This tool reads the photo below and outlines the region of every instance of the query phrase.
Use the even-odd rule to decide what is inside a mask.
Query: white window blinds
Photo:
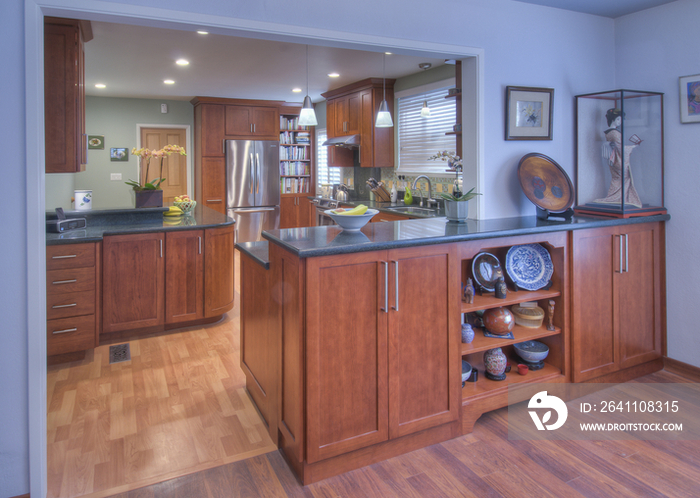
[[[453,127],[456,123],[455,98],[444,98],[448,93],[449,86],[417,94],[402,97],[398,98],[398,119],[399,171],[405,172],[438,173],[443,174],[447,168],[447,164],[442,161],[433,161],[427,159],[439,151],[446,150],[454,151],[456,147],[456,140],[455,135],[444,135],[453,131]],[[426,100],[430,109],[430,117],[421,117],[421,110]]]
[[[327,166],[327,147],[322,145],[327,139],[326,129],[321,129],[317,128],[316,131],[317,155],[316,160],[317,176],[316,174],[317,181],[316,192],[320,192],[320,186],[324,184],[338,184],[341,182],[340,175],[340,168]]]

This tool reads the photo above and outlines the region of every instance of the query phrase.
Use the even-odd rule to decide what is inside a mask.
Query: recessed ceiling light
[[[163,81],[165,85],[166,84],[169,85],[173,85],[175,82],[176,81],[169,79],[167,79]]]
[[[97,88],[101,88],[100,89],[106,88],[106,85],[102,83],[99,83],[95,84],[96,89]]]
[[[184,59],[180,59],[176,61],[177,66],[178,65],[183,66],[189,65],[189,61]]]
[[[208,35],[209,33],[208,31],[198,30],[197,33],[201,35]]]
[[[333,73],[329,73],[328,76],[332,78],[338,78],[340,76],[339,73],[335,72],[331,72]]]
[[[385,52],[386,55],[392,55],[392,53],[390,52]]]
[[[297,93],[303,92],[301,88],[294,88],[293,87],[292,92]]]

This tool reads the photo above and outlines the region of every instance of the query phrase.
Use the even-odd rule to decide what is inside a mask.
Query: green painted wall
[[[131,156],[131,149],[139,144],[138,125],[174,126],[189,127],[190,134],[186,148],[188,155],[188,188],[192,196],[192,159],[194,124],[193,106],[187,101],[97,97],[87,96],[86,101],[86,131],[88,135],[104,135],[105,150],[88,150],[88,164],[85,172],[74,174],[46,174],[46,210],[52,210],[60,206],[67,210],[73,209],[70,201],[74,189],[93,189],[93,209],[108,209],[134,206],[132,189],[123,183],[130,178],[138,179],[138,160]],[[114,147],[129,149],[129,158],[127,162],[110,161],[110,150]],[[110,173],[121,173],[122,180],[110,181]],[[161,113],[161,103],[168,104],[168,114]]]

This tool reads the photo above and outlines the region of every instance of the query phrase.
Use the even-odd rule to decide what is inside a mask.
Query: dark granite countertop
[[[234,224],[233,220],[225,215],[206,207],[197,205],[191,214],[177,217],[168,217],[163,215],[168,207],[154,208],[133,208],[85,211],[72,211],[64,213],[67,218],[86,218],[86,229],[76,229],[61,233],[46,233],[46,245],[69,244],[101,241],[104,235],[112,235],[200,229]],[[47,212],[47,220],[56,219],[56,214],[52,212]]]
[[[269,269],[269,245],[268,241],[255,241],[253,242],[236,243],[235,247],[254,261],[262,266],[266,269]]]
[[[358,232],[343,231],[339,226],[329,226],[263,231],[263,237],[287,250],[301,258],[398,248],[520,235],[643,223],[670,220],[669,214],[652,216],[623,219],[601,218],[577,216],[568,221],[541,220],[534,216],[486,220],[469,220],[465,223],[450,222],[443,218],[415,219],[381,223],[368,223]]]

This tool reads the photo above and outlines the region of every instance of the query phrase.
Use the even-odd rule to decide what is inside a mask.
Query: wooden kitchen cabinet
[[[312,223],[312,206],[308,198],[308,193],[302,194],[289,194],[281,196],[280,213],[280,229],[289,228],[297,228],[315,226],[315,219]]]
[[[573,377],[576,382],[586,381],[660,359],[662,354],[663,321],[662,316],[663,298],[665,294],[663,271],[664,237],[662,223],[644,223],[582,230],[572,232],[572,303]],[[658,370],[661,365],[652,363],[649,368]]]
[[[186,231],[175,231],[165,233],[165,323],[178,323],[201,319],[204,315],[204,230],[188,230]]]
[[[271,106],[225,105],[225,125],[224,132],[227,137],[234,138],[250,138],[259,139],[278,140],[279,120],[279,110],[275,101]]]
[[[89,22],[70,19],[47,17],[44,24],[45,136],[45,173],[71,173],[84,171],[87,160],[87,141],[85,131],[85,69],[83,44],[93,38]]]
[[[101,290],[101,245],[97,243],[84,243],[80,244],[47,246],[46,280],[47,296],[47,355],[53,357],[52,361],[70,361],[78,358],[55,356],[80,353],[84,356],[84,351],[93,348],[97,345],[99,330]]]
[[[200,163],[200,168],[198,169],[199,177],[198,185],[200,186],[199,201],[205,206],[226,215],[227,206],[226,199],[225,167],[225,158],[221,157],[202,157]]]
[[[220,316],[234,308],[234,225],[229,225],[224,227],[214,228],[206,228],[205,233],[205,265],[204,316],[208,318]]]
[[[196,148],[202,157],[224,157],[224,146],[225,106],[222,104],[203,104],[195,108],[195,114],[196,128],[199,127],[196,132],[200,137],[199,144]]]
[[[123,235],[105,236],[103,242],[104,256],[103,283],[104,287],[103,298],[103,332],[108,333],[160,326],[164,324],[165,311],[164,307],[165,293],[164,277],[165,263],[164,233],[146,233]]]
[[[312,258],[306,262],[306,374],[307,411],[306,462],[312,463],[458,420],[461,398],[459,377],[450,373],[457,371],[459,360],[458,302],[459,296],[459,265],[452,245],[435,246]],[[353,292],[341,291],[340,282],[353,282]]]
[[[327,136],[330,138],[349,135],[359,134],[362,111],[361,102],[361,95],[358,91],[351,94],[338,97],[330,101],[333,108],[333,120],[327,122]]]

